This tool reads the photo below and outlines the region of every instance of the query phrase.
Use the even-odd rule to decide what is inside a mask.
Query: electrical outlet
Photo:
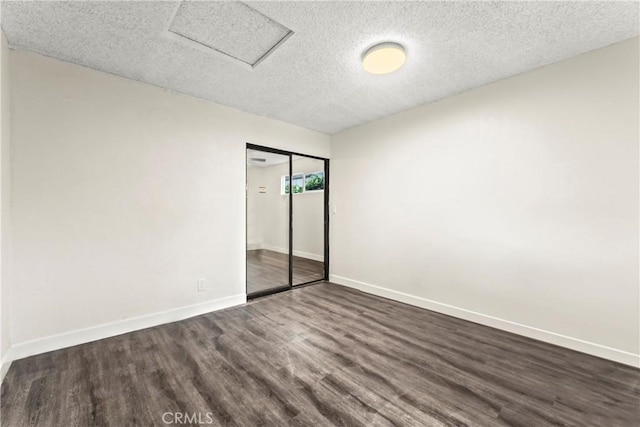
[[[197,290],[198,292],[202,292],[206,290],[206,284],[205,279],[202,278],[197,280]]]

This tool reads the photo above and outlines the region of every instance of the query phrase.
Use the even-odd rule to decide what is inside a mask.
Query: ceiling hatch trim
[[[240,1],[226,2],[203,2],[184,0],[177,4],[168,21],[164,34],[167,37],[196,49],[228,59],[252,71],[295,33],[292,30],[255,9]]]

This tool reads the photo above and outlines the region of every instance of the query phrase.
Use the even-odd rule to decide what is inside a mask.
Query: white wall
[[[289,174],[289,162],[275,165],[263,167],[252,167],[248,169],[248,217],[247,221],[248,249],[268,249],[288,254],[288,220],[289,200],[287,196],[281,194],[281,177]],[[294,233],[293,237],[294,255],[319,261],[324,261],[324,191],[315,191],[298,194],[294,194],[294,216],[293,221]],[[293,174],[324,171],[324,162],[318,159],[293,157]],[[264,193],[259,192],[260,186],[266,189]]]
[[[13,339],[16,355],[22,356],[64,341],[71,344],[81,333],[41,340],[46,337],[148,315],[176,311],[181,315],[204,311],[245,299],[245,142],[329,157],[329,136],[279,122],[33,54],[11,52],[13,101],[12,122],[13,165],[14,295]],[[196,280],[206,278],[208,291],[197,293]],[[172,316],[141,319],[137,327]],[[93,338],[108,329],[102,329],[85,334]]]
[[[331,252],[332,280],[368,291],[628,363],[638,364],[639,342],[639,258],[638,165],[639,151],[638,42],[636,38],[334,135],[332,139],[331,200],[338,213],[332,217]]]
[[[0,30],[0,159],[0,296],[0,380],[3,378],[11,362],[6,357],[11,344],[10,335],[10,311],[11,291],[10,287],[11,271],[11,258],[10,199],[11,180],[10,167],[10,81],[9,50],[4,33]]]
[[[260,249],[264,246],[263,227],[264,198],[266,193],[260,193],[260,187],[265,185],[264,178],[264,168],[256,166],[248,165],[247,170],[247,199],[246,203],[247,213],[247,249]],[[274,191],[271,187],[268,191]]]

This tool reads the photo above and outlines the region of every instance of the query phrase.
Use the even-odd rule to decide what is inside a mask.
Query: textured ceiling
[[[168,30],[182,7],[180,2],[168,1],[123,2],[81,1],[64,2],[4,1],[2,5],[2,26],[12,47],[43,54],[173,90],[330,134],[431,101],[633,37],[638,35],[638,2],[245,2],[258,15],[227,14],[253,30],[229,35],[219,11],[226,8],[207,5],[185,5],[184,16],[177,21],[180,29],[242,56],[250,63],[284,31],[291,30],[292,34],[253,69],[240,61],[218,52],[202,49],[170,36]],[[408,62],[399,72],[385,76],[368,75],[362,69],[360,55],[367,48],[380,41],[396,41],[407,48]]]
[[[265,16],[241,2],[233,1],[183,1],[179,6],[168,30],[173,33],[215,50],[249,65],[254,66],[269,53],[291,33],[289,29]]]

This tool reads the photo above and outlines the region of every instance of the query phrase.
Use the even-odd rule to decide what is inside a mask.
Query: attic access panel
[[[264,59],[294,33],[290,29],[241,2],[233,1],[196,1],[184,0],[179,5],[168,29],[169,32],[188,41],[221,53],[229,57],[254,67]]]

